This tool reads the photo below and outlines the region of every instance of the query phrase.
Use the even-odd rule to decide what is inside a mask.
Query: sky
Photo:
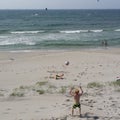
[[[0,9],[42,9],[46,8],[51,9],[120,9],[120,0],[0,0]]]

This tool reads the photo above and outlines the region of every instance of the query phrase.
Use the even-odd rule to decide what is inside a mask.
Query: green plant
[[[61,88],[59,92],[63,94],[65,93],[67,88],[65,87],[67,86],[61,86]]]
[[[111,82],[110,81],[109,85],[114,86],[120,86],[120,80],[115,81]]]
[[[49,82],[45,81],[41,81],[43,82],[37,82],[36,85],[42,86],[47,84]]]
[[[23,97],[24,95],[24,93],[16,92],[14,92],[10,94],[10,96],[19,97]]]
[[[43,90],[36,90],[36,92],[38,92],[40,94],[44,94],[46,92]]]
[[[18,88],[16,89],[23,89],[21,90],[27,89],[31,88],[29,87],[31,86],[21,86]]]
[[[94,88],[94,87],[98,88],[103,87],[103,85],[97,82],[90,82],[92,83],[88,83],[87,88]]]
[[[120,89],[117,89],[114,91],[119,92],[120,92]]]

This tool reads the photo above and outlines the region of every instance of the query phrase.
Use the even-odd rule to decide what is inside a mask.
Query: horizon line
[[[64,9],[63,8],[57,9],[54,8],[50,9],[52,8],[49,9],[48,7],[47,10],[120,10],[120,8],[79,8],[81,9],[71,8],[72,9],[68,8]],[[13,8],[0,8],[0,10],[45,10],[46,8],[39,8],[41,9],[37,8],[33,9],[34,8],[17,8],[19,9]]]

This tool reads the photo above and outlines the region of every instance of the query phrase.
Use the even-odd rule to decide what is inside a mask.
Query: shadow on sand
[[[95,116],[90,113],[87,113],[83,114],[79,117],[82,118],[86,118],[87,120],[91,119],[95,120],[99,119],[99,116]]]
[[[99,120],[97,119],[108,120],[109,119],[110,120],[114,120],[112,119],[116,120],[120,120],[120,117],[115,116],[109,117],[111,116],[96,116],[91,113],[86,113],[81,116],[79,117],[82,118],[86,118],[88,120]]]

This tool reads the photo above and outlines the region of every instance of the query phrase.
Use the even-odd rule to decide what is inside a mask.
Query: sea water
[[[102,41],[107,41],[109,47],[119,47],[120,45],[120,10],[51,10],[47,9],[49,10],[0,10],[0,51],[7,50],[61,50],[75,49],[88,48],[97,48],[102,47]]]

